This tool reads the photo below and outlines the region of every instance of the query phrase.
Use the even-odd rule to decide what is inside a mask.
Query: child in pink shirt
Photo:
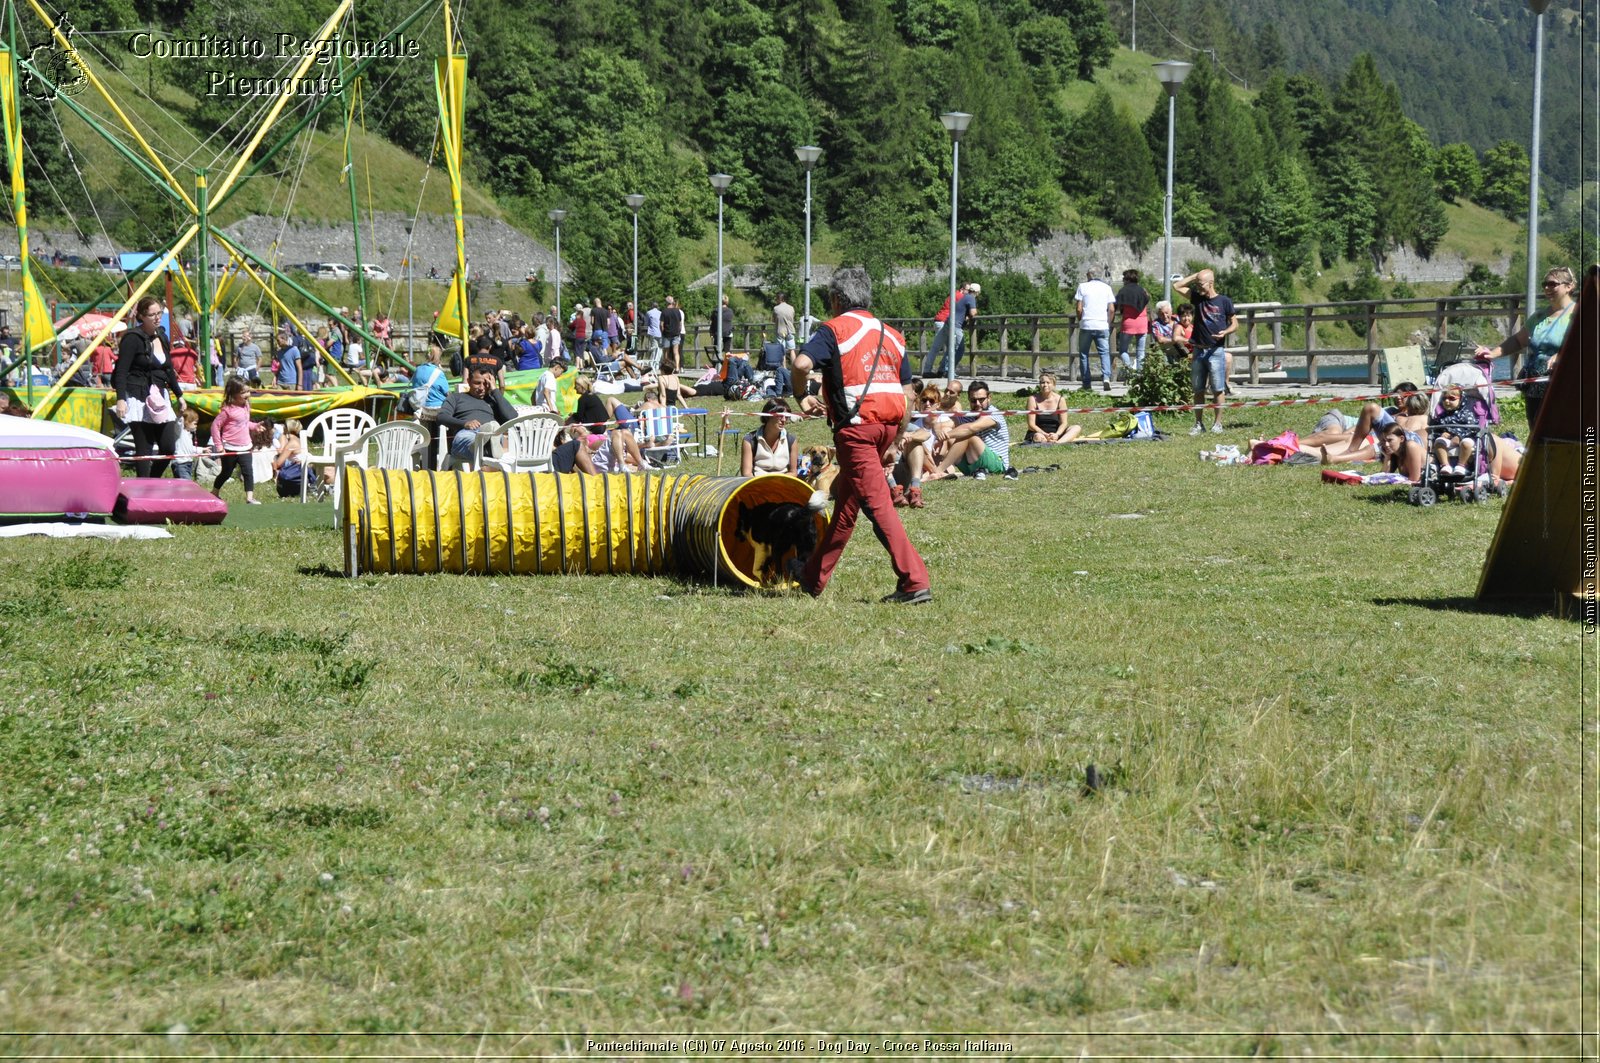
[[[221,453],[221,468],[212,488],[212,494],[220,498],[220,490],[237,467],[245,487],[247,504],[260,504],[254,494],[251,430],[261,428],[260,423],[250,421],[249,399],[251,392],[248,383],[243,378],[233,377],[227,381],[223,403],[211,427],[211,450]]]

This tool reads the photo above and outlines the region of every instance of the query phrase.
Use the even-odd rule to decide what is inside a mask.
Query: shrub
[[[1143,365],[1129,380],[1128,396],[1136,406],[1156,406],[1177,405],[1187,402],[1191,398],[1190,367],[1187,361],[1169,363],[1165,355],[1158,351],[1148,353]]]

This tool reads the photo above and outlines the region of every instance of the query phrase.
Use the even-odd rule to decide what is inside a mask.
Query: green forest
[[[895,269],[947,263],[952,147],[937,115],[955,109],[975,116],[960,149],[960,232],[994,269],[1034,270],[1028,247],[1053,229],[1123,235],[1142,248],[1161,234],[1168,106],[1151,77],[1139,107],[1105,89],[1079,90],[1131,42],[1133,5],[1124,0],[713,0],[698,6],[643,0],[571,3],[465,0],[458,25],[470,65],[465,136],[468,172],[521,228],[549,239],[548,209],[566,208],[562,256],[581,288],[618,294],[630,271],[631,219],[622,196],[642,192],[640,288],[652,292],[683,290],[680,242],[703,240],[717,205],[706,175],[722,170],[735,178],[726,198],[727,231],[753,248],[771,285],[798,284],[803,256],[801,143],[824,148],[814,175],[814,224],[839,260],[859,261],[892,288]],[[1345,260],[1376,273],[1397,247],[1430,255],[1447,231],[1445,203],[1471,200],[1517,220],[1527,213],[1527,40],[1532,22],[1523,5],[1472,0],[1298,0],[1294,3],[1146,0],[1138,5],[1140,51],[1195,63],[1176,100],[1175,230],[1211,248],[1237,247],[1251,258],[1243,282],[1262,298],[1293,291],[1295,276]],[[310,35],[328,12],[300,0],[94,1],[72,9],[80,32],[115,32],[146,26],[175,38]],[[1580,209],[1579,135],[1577,63],[1548,62],[1544,227],[1578,260],[1593,256],[1594,196]],[[366,127],[422,158],[432,156],[437,128],[431,61],[440,49],[436,9],[422,20],[423,57],[376,67],[364,86]],[[194,101],[189,122],[231,135],[238,102],[204,95],[213,67],[242,77],[282,75],[282,60],[142,61]],[[373,0],[354,7],[356,37],[375,38],[416,10],[412,0]],[[1575,50],[1580,17],[1556,6],[1547,48]],[[35,144],[36,179],[60,164],[61,147]],[[72,210],[74,188],[52,190]]]

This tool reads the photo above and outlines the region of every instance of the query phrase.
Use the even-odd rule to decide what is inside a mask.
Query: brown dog
[[[836,448],[829,446],[815,445],[805,449],[803,453],[808,459],[808,471],[805,478],[813,486],[814,491],[828,497],[832,497],[832,488],[839,471],[836,459]]]

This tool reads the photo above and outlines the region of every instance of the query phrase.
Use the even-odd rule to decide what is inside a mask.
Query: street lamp
[[[1541,146],[1542,72],[1545,12],[1551,0],[1527,0],[1528,7],[1536,16],[1534,55],[1535,60],[1530,161],[1530,180],[1526,277],[1526,301],[1523,317],[1524,322],[1531,321],[1534,312],[1537,287],[1539,212],[1539,177]]]
[[[635,344],[637,339],[638,325],[640,318],[638,284],[638,212],[645,199],[644,195],[635,193],[624,196],[625,204],[631,209],[633,217],[633,250],[632,299],[635,335]]]
[[[561,257],[560,248],[561,226],[562,222],[567,215],[567,211],[562,209],[553,209],[547,213],[555,228],[555,271],[557,328],[563,321],[562,313],[561,292]]]
[[[950,255],[950,292],[949,313],[945,325],[945,356],[947,367],[947,385],[954,381],[956,352],[955,330],[958,326],[956,320],[957,248],[959,146],[962,137],[969,127],[973,116],[966,112],[952,111],[941,115],[940,119],[952,140],[951,244]]]
[[[812,172],[822,153],[821,147],[807,145],[795,148],[795,154],[805,173],[805,243],[804,304],[800,340],[803,344],[809,339],[811,317],[810,310],[812,282],[811,253],[812,198],[811,183]]]
[[[1164,215],[1165,246],[1163,264],[1163,298],[1170,302],[1172,279],[1173,191],[1175,130],[1175,101],[1178,90],[1192,68],[1192,64],[1179,61],[1164,61],[1153,64],[1157,75],[1169,98],[1166,185]]]
[[[720,326],[722,311],[723,289],[723,202],[724,196],[733,179],[731,175],[723,173],[710,174],[710,183],[718,198],[717,274],[717,297],[713,314],[714,348],[718,351],[719,357],[726,357],[726,352],[721,351],[721,333]]]

